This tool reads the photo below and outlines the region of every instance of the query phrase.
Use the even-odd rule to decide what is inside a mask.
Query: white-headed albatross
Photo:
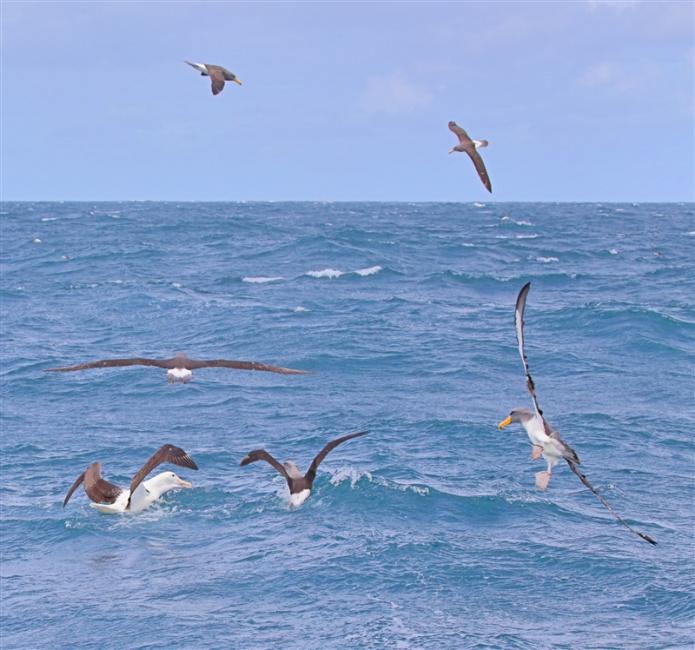
[[[477,150],[479,148],[488,147],[488,140],[474,140],[469,137],[465,130],[457,125],[454,121],[449,121],[448,128],[459,138],[459,144],[449,150],[450,154],[454,152],[465,152],[470,157],[483,184],[490,193],[492,193],[491,183],[483,161]]]
[[[144,480],[147,475],[160,464],[169,463],[195,470],[199,468],[183,449],[169,444],[164,444],[154,453],[132,479],[129,489],[123,489],[103,479],[101,475],[101,466],[99,462],[92,463],[76,480],[68,491],[63,503],[64,508],[76,490],[82,483],[86,493],[92,502],[90,506],[104,513],[110,514],[121,513],[128,510],[134,512],[146,509],[167,491],[178,488],[191,488],[193,484],[182,479],[172,472],[163,472],[148,480]]]
[[[515,310],[515,327],[519,353],[523,364],[527,387],[532,399],[534,411],[524,408],[514,408],[498,426],[500,430],[513,423],[520,423],[525,430],[533,446],[531,456],[535,460],[542,456],[547,461],[547,471],[536,473],[536,486],[543,491],[547,487],[554,467],[560,460],[564,459],[583,484],[593,493],[619,522],[632,532],[651,544],[657,544],[653,538],[632,528],[611,506],[590,482],[579,468],[580,460],[576,452],[561,438],[559,434],[545,418],[539,406],[534,383],[530,373],[524,346],[524,314],[527,297],[530,289],[530,281],[522,287],[517,298]]]
[[[64,367],[50,368],[45,370],[52,372],[62,372],[77,371],[96,368],[119,367],[136,365],[153,366],[167,369],[167,379],[169,383],[179,382],[186,383],[192,379],[192,370],[201,368],[222,367],[245,370],[262,371],[284,374],[307,374],[308,371],[293,369],[270,365],[253,361],[245,361],[222,359],[199,360],[188,358],[185,353],[179,352],[173,358],[165,359],[135,358],[122,358],[101,360]]]
[[[252,450],[240,463],[241,467],[259,460],[264,460],[274,467],[285,479],[288,485],[290,493],[290,504],[296,507],[300,505],[309,497],[319,464],[323,461],[330,451],[340,444],[353,438],[365,435],[369,431],[362,431],[343,436],[328,443],[316,456],[312,462],[308,471],[303,475],[293,461],[287,461],[282,464],[264,449]]]
[[[219,94],[223,89],[226,81],[230,81],[242,85],[241,81],[237,78],[235,74],[223,67],[218,65],[185,61],[189,65],[201,72],[201,76],[209,76],[211,80],[211,87],[213,96]]]

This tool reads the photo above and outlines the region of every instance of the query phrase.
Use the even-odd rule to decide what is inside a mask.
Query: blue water
[[[2,482],[2,648],[505,648],[692,648],[695,618],[694,505],[695,216],[692,204],[415,204],[319,203],[185,204],[147,203],[5,203],[2,207]],[[518,426],[499,431],[495,425],[515,406],[529,406],[514,337],[513,309],[518,289],[532,280],[526,316],[527,350],[544,413],[580,454],[588,477],[631,524],[659,540],[654,548],[624,530],[566,467],[559,467],[546,493],[536,492],[528,439]],[[61,502],[72,481],[92,461],[101,460],[106,478],[124,486],[152,451],[166,441],[186,448],[201,470],[176,469],[195,489],[169,493],[148,512],[111,517],[92,510],[81,489],[64,510]],[[167,385],[163,370],[142,367],[55,374],[43,369],[111,356],[171,356],[181,349],[191,356],[251,359],[315,371],[304,377],[215,369],[199,370],[188,385]],[[372,433],[337,448],[321,466],[312,497],[297,511],[287,508],[282,479],[266,464],[238,467],[245,453],[260,446],[305,468],[326,440],[364,427]]]

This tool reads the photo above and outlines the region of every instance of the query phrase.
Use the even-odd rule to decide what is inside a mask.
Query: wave
[[[242,278],[242,282],[257,284],[261,284],[283,280],[283,276],[246,276]]]
[[[311,277],[319,279],[327,278],[332,279],[341,277],[345,275],[353,274],[363,277],[374,275],[383,270],[383,267],[379,265],[376,265],[352,271],[343,271],[329,267],[321,270],[305,272],[305,275]]]
[[[550,263],[559,262],[559,258],[551,256],[547,257],[539,256],[535,258],[535,260],[541,263]]]

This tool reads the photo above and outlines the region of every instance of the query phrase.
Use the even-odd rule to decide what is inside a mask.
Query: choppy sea
[[[1,326],[1,648],[9,649],[232,648],[692,648],[695,637],[695,451],[695,212],[692,204],[126,203],[2,203]],[[517,291],[532,281],[526,312],[527,353],[544,413],[581,456],[586,475],[632,525],[658,539],[653,548],[621,527],[566,467],[558,467],[547,492],[536,491],[529,442],[520,427],[496,428],[512,407],[530,406],[515,342],[513,312]],[[144,513],[113,517],[95,512],[81,490],[63,509],[65,491],[90,462],[100,459],[106,478],[125,486],[150,453],[165,441],[186,448],[201,470],[173,469],[195,487],[169,494]],[[313,371],[309,376],[289,376],[218,369],[198,370],[188,385],[168,385],[163,370],[141,367],[46,374],[45,368],[110,357],[170,357],[179,350],[199,358],[249,359]],[[289,509],[282,479],[265,463],[238,467],[246,452],[260,446],[305,468],[327,440],[366,427],[371,433],[335,449],[321,465],[313,494],[301,509]]]

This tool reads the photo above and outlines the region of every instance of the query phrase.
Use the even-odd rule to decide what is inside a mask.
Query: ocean
[[[2,204],[1,524],[2,530],[1,648],[9,649],[232,648],[692,648],[695,638],[695,453],[692,440],[695,427],[695,211],[692,204],[404,203],[7,203]],[[547,491],[536,491],[530,445],[521,427],[496,428],[513,407],[530,407],[514,333],[514,303],[520,287],[532,282],[526,310],[526,349],[543,412],[580,455],[587,477],[630,524],[658,540],[652,547],[622,528],[566,466],[558,466]],[[125,486],[155,448],[166,442],[185,448],[200,466],[198,471],[164,465],[193,484],[193,489],[170,492],[145,513],[108,516],[91,509],[81,488],[64,509],[61,502],[74,479],[97,459],[107,479]],[[298,377],[223,369],[197,369],[190,384],[167,384],[164,370],[140,366],[49,374],[44,369],[111,357],[170,357],[180,350],[196,358],[248,359],[312,371]],[[364,428],[371,433],[336,448],[320,466],[312,495],[300,509],[289,508],[282,478],[266,463],[238,466],[247,451],[260,447],[305,469],[327,440]]]

